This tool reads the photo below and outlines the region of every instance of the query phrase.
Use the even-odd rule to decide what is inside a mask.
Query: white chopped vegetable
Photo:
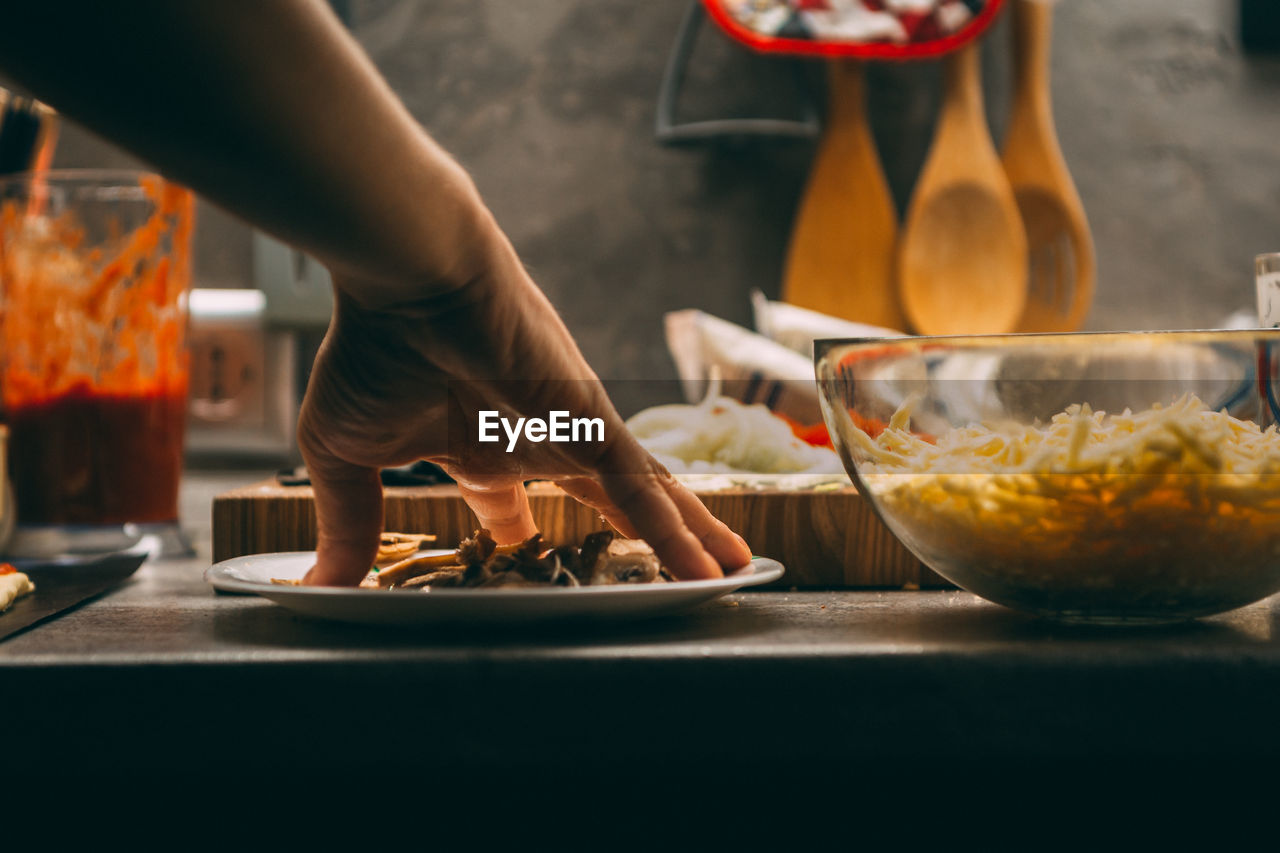
[[[830,449],[811,445],[796,437],[787,423],[761,404],[747,405],[726,397],[711,394],[699,405],[674,404],[654,407],[638,413],[628,420],[627,426],[645,448],[677,476],[694,478],[715,475],[726,478],[724,485],[738,484],[761,475],[789,477],[793,486],[811,487],[820,483],[847,480],[840,458]]]

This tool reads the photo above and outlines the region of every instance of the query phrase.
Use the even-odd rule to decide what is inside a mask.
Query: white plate
[[[314,564],[314,552],[287,552],[239,557],[216,564],[205,572],[205,579],[218,591],[260,595],[299,613],[325,619],[370,624],[405,625],[519,623],[573,618],[616,619],[654,616],[684,610],[736,590],[775,581],[783,575],[783,565],[771,559],[756,557],[750,564],[722,578],[652,584],[563,587],[472,589],[437,588],[377,590],[373,589],[300,586],[273,584],[272,579],[298,579]]]

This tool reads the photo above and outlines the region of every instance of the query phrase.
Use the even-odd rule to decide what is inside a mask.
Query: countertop
[[[215,493],[259,478],[261,472],[189,473],[181,511],[199,552],[198,558],[147,562],[124,587],[0,643],[0,694],[7,719],[21,719],[27,736],[15,742],[10,761],[65,761],[90,769],[381,767],[538,766],[626,762],[645,767],[694,760],[735,766],[743,760],[795,767],[835,762],[1130,758],[1252,758],[1278,752],[1270,732],[1280,714],[1280,597],[1195,623],[1161,628],[1080,628],[1026,617],[956,591],[847,591],[743,592],[679,616],[638,623],[481,632],[378,629],[306,620],[260,598],[214,594],[201,577],[209,558],[209,503]]]

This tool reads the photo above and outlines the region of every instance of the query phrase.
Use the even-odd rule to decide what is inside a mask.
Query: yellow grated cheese
[[[1070,406],[1045,424],[987,423],[954,428],[931,440],[909,432],[910,412],[918,402],[909,399],[875,440],[846,419],[840,438],[863,463],[859,473],[892,525],[927,559],[954,572],[980,573],[996,582],[1060,592],[1090,586],[1095,592],[1160,599],[1151,605],[1217,596],[1240,597],[1260,572],[1280,577],[1280,433],[1211,409],[1188,394],[1167,406],[1109,416],[1084,404]]]

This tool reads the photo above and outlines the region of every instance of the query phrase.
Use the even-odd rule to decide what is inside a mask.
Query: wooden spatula
[[[933,142],[910,205],[902,239],[899,279],[904,310],[915,331],[924,334],[1008,333],[1016,328],[1025,306],[1027,277],[1026,238],[1014,195],[998,158],[986,124],[980,80],[978,47],[971,42],[946,58],[944,102]]]
[[[1052,7],[1043,0],[1015,0],[1013,7],[1014,48],[1016,83],[1009,128],[1004,145],[1003,164],[1014,191],[1028,237],[1029,279],[1027,304],[1017,328],[1021,331],[1076,331],[1082,326],[1092,300],[1096,276],[1094,247],[1082,204],[1062,154],[1054,128],[1049,85],[1049,63]]]
[[[898,329],[906,327],[893,283],[897,230],[897,217],[867,119],[863,71],[857,59],[828,60],[828,111],[823,133],[793,227],[784,274],[782,297],[783,301],[845,319]]]

